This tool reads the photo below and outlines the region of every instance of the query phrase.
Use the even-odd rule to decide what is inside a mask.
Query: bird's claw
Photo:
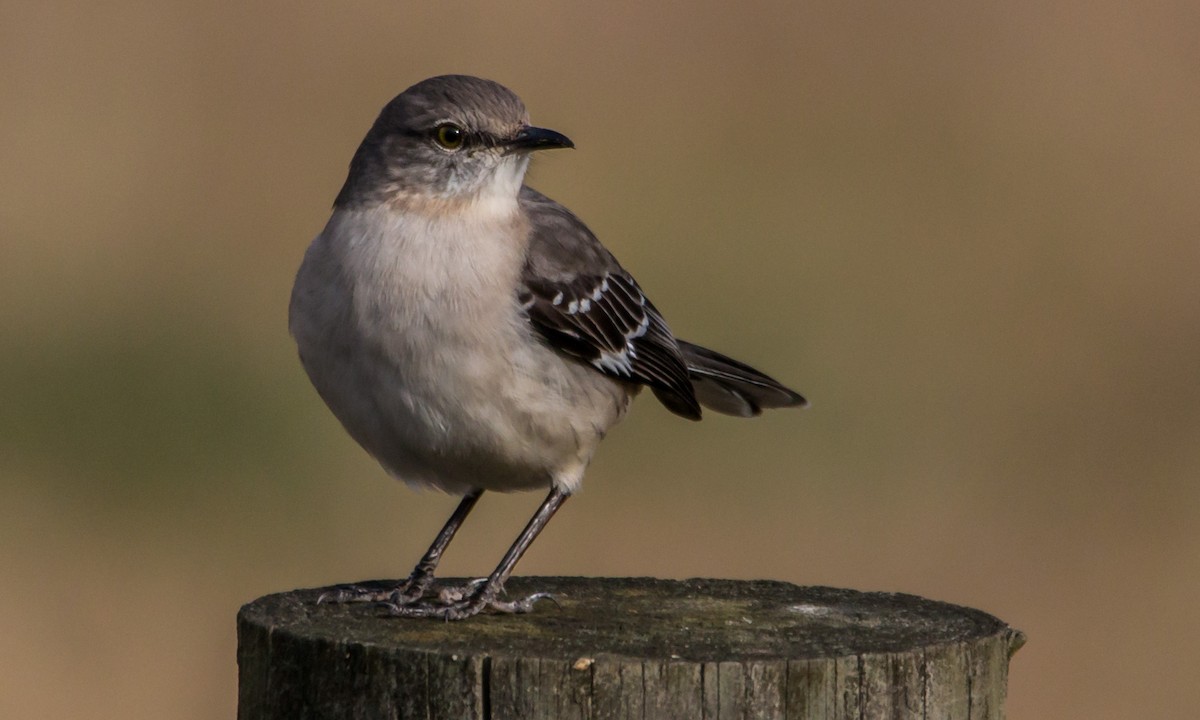
[[[380,603],[387,604],[409,604],[420,600],[426,588],[423,584],[410,578],[391,588],[383,589],[353,585],[338,588],[324,592],[316,600],[317,604]]]
[[[466,588],[445,588],[435,602],[418,602],[400,603],[382,602],[378,605],[393,617],[420,617],[456,620],[466,619],[482,612],[498,614],[523,614],[531,612],[539,600],[547,599],[559,606],[551,594],[542,592],[532,594],[526,597],[508,601],[499,600],[496,596],[498,592],[467,592],[468,588],[473,588],[481,584],[477,581]]]

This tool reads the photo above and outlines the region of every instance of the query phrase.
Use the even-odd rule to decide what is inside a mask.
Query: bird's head
[[[574,146],[564,134],[530,125],[525,105],[514,93],[496,82],[469,76],[449,75],[427,79],[405,90],[384,107],[353,158],[348,178],[335,204],[340,207],[412,200],[464,201],[479,198],[517,199],[531,151]]]

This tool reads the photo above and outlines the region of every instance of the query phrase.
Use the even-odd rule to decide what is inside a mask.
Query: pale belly
[[[472,488],[513,491],[557,485],[574,491],[604,432],[622,417],[631,396],[631,388],[609,381],[594,370],[554,354],[547,348],[510,342],[488,346],[492,352],[480,352],[440,339],[425,338],[420,348],[406,347],[404,352],[363,352],[339,358],[305,358],[305,366],[315,386],[350,434],[394,476],[409,483],[459,493]]]

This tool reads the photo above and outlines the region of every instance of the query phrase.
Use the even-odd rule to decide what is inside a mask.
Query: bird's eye
[[[462,147],[465,141],[466,135],[463,129],[453,124],[447,123],[435,127],[434,136],[434,141],[443,148],[447,150],[456,150]]]

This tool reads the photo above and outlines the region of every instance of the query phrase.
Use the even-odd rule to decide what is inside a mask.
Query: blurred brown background
[[[384,101],[428,75],[463,71],[497,79],[521,93],[537,122],[570,134],[579,150],[540,157],[530,182],[575,209],[636,274],[679,334],[737,355],[805,391],[814,407],[747,422],[717,417],[693,426],[644,398],[597,456],[584,491],[556,519],[519,569],[526,574],[761,577],[918,594],[983,608],[1027,632],[1031,641],[1013,660],[1009,707],[1012,718],[1190,717],[1200,697],[1200,75],[1200,6],[1192,2],[837,3],[537,4],[350,2],[321,4],[202,2],[28,3],[3,0],[0,16],[0,718],[233,718],[235,702],[234,616],[240,604],[269,591],[406,573],[455,502],[391,482],[343,433],[304,378],[285,328],[287,292],[304,248],[324,223],[352,152]],[[489,495],[444,564],[451,574],[488,572],[541,497]]]

